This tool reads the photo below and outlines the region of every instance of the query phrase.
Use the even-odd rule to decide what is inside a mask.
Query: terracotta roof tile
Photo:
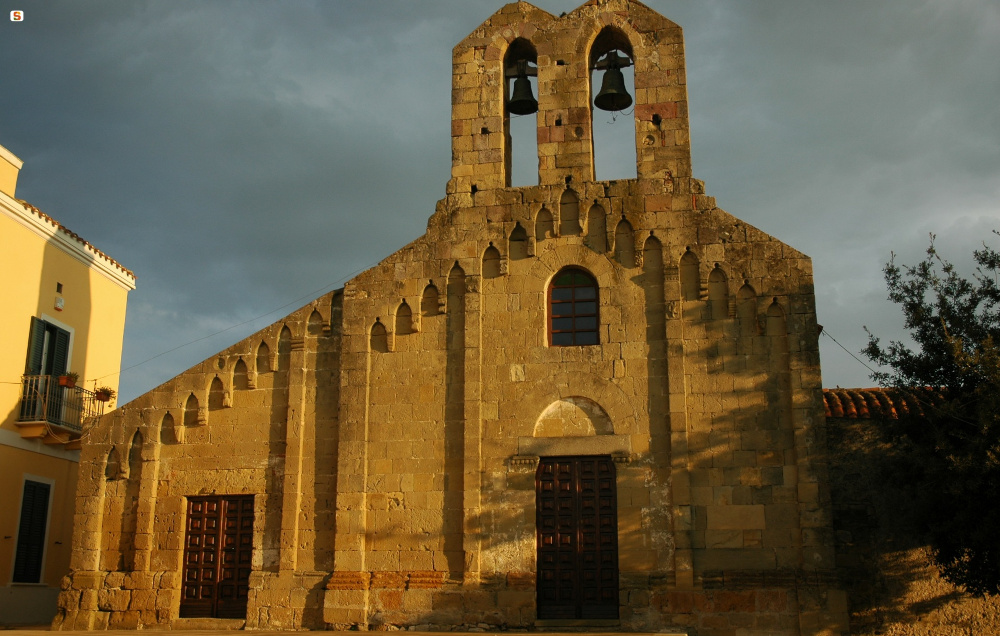
[[[858,415],[858,412],[855,406],[854,396],[853,396],[845,390],[836,391],[841,400],[843,407],[844,416],[851,419],[857,419]]]
[[[901,414],[913,414],[922,415],[924,411],[922,405],[930,405],[940,403],[943,398],[941,391],[926,387],[903,392],[899,392],[889,389],[875,387],[862,389],[823,389],[826,418],[870,419],[874,417],[884,417],[897,420]]]
[[[844,417],[844,411],[840,399],[837,394],[831,391],[824,390],[824,401],[827,406],[826,411],[829,417],[841,418]]]
[[[136,278],[134,273],[75,233],[54,219],[26,201],[20,199],[16,199],[24,208],[52,225],[106,261],[113,266],[134,279]]]
[[[857,390],[848,390],[848,394],[854,404],[857,417],[864,419],[870,418],[870,411],[868,407],[867,397],[861,392]]]

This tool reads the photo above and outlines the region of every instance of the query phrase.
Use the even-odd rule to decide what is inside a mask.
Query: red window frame
[[[565,268],[557,273],[550,282],[547,295],[548,301],[548,342],[550,346],[584,346],[600,344],[599,331],[600,322],[599,309],[599,289],[596,279],[588,272],[580,268]]]

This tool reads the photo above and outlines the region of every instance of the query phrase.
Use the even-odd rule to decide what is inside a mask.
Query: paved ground
[[[549,632],[497,632],[493,631],[479,632],[381,632],[385,634],[395,634],[411,636],[441,636],[446,633],[452,636],[505,636],[516,633],[537,633],[546,636],[582,636],[579,632],[571,633]],[[48,626],[38,626],[25,629],[0,629],[3,636],[39,636],[40,632],[48,631]],[[170,636],[219,636],[226,633],[226,630],[169,630]],[[124,630],[112,630],[108,631],[63,631],[58,634],[69,636],[96,636],[100,635],[121,636]],[[297,632],[279,631],[255,630],[248,632],[256,636],[286,636]],[[682,634],[661,632],[656,634],[631,633],[627,636],[686,636]],[[603,636],[604,634],[621,636],[622,632],[586,632],[586,636]],[[166,630],[142,630],[146,632],[154,632]],[[358,634],[358,632],[340,632],[344,634]],[[374,634],[379,632],[370,632]]]
[[[381,632],[383,634],[395,634],[411,636],[442,636],[446,634],[453,636],[505,636],[518,633],[532,633],[547,636],[584,636],[579,632],[571,633],[549,632],[516,632],[512,631],[504,632],[489,631],[483,632],[431,632],[400,631],[396,632]],[[0,628],[0,633],[4,636],[39,636],[40,632],[49,631],[49,627],[45,625],[26,628],[12,629]],[[182,630],[169,630],[170,636],[219,636],[226,633],[226,630]],[[123,635],[123,630],[111,630],[109,631],[63,631],[58,634],[69,636],[96,636],[100,635],[119,636]],[[287,636],[296,632],[282,631],[255,630],[248,632],[256,636]],[[683,633],[661,632],[654,634],[630,633],[628,636],[687,636]],[[609,635],[622,636],[622,632],[593,632],[588,631],[585,636],[598,636]],[[359,632],[339,632],[345,634],[352,634],[356,636]],[[167,631],[168,630],[142,630],[146,632]],[[370,632],[374,635],[379,632]]]

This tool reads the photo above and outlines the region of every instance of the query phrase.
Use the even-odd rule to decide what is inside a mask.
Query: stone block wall
[[[690,628],[701,635],[843,633],[847,607],[835,578],[811,261],[807,257],[720,209],[691,174],[681,29],[632,0],[593,0],[559,19],[522,2],[505,6],[454,49],[453,176],[422,236],[346,284],[110,414],[90,433],[83,453],[73,562],[56,627],[91,628],[173,624],[180,616],[186,509],[190,498],[213,494],[253,496],[252,562],[245,621],[247,628],[530,628],[538,624],[537,470],[545,457],[603,457],[614,470],[619,628],[630,631]],[[613,47],[635,62],[637,179],[594,182],[590,72],[594,59]],[[539,185],[510,189],[504,67],[512,53],[532,52],[539,71]],[[555,275],[569,268],[595,280],[597,290],[597,345],[551,346],[549,290]]]
[[[203,495],[254,495],[255,503],[253,558],[255,617],[263,612],[270,624],[303,625],[302,609],[295,613],[286,596],[265,593],[275,584],[285,590],[308,589],[301,581],[276,576],[284,570],[311,571],[332,569],[332,493],[337,452],[337,410],[339,403],[338,340],[330,329],[340,313],[340,296],[332,292],[107,415],[88,435],[81,456],[81,474],[87,477],[77,493],[72,572],[66,581],[55,625],[68,629],[95,629],[169,623],[179,617],[187,497]]]

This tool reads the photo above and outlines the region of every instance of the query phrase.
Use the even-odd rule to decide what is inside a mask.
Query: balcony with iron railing
[[[31,439],[41,439],[45,444],[62,445],[70,449],[79,447],[79,441],[84,431],[103,415],[105,404],[94,392],[75,386],[62,386],[59,376],[37,375],[24,375],[22,379],[22,394],[19,408],[17,425],[22,438]]]

